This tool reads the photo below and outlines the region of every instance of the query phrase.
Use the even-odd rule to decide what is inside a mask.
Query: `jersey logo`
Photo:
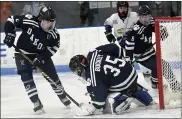
[[[117,33],[119,34],[123,34],[124,29],[122,27],[121,29],[117,29]]]
[[[29,19],[33,18],[33,16],[29,14],[25,15],[25,17]]]
[[[117,20],[113,20],[113,24],[118,24]]]
[[[24,60],[20,60],[20,62],[22,66],[25,65]]]
[[[46,12],[48,10],[47,7],[45,7],[41,10],[44,12]]]
[[[30,85],[28,85],[25,87],[27,92],[28,91],[30,90]]]
[[[15,22],[18,22],[19,20],[20,19],[15,19]]]
[[[136,31],[141,28],[140,27],[140,26],[136,24],[136,25],[133,26],[133,30]]]

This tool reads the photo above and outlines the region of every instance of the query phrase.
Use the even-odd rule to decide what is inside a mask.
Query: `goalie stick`
[[[83,106],[82,105],[82,103],[80,104],[75,100],[67,93],[66,92],[63,88],[63,87],[58,86],[44,71],[40,68],[36,66],[36,67],[42,74],[46,79],[52,83],[59,89],[64,91],[66,95],[71,101],[75,103],[75,105],[77,105],[79,107]],[[20,53],[23,57],[29,61],[29,63],[33,65],[33,61],[22,52],[18,47],[13,44],[13,46],[19,53],[20,51]]]

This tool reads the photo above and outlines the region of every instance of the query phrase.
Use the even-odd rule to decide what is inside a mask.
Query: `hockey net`
[[[157,66],[159,89],[159,103],[160,109],[163,109],[167,107],[174,107],[172,106],[175,102],[180,100],[181,98],[181,63],[182,65],[181,58],[181,17],[159,17],[155,19],[155,28],[156,44],[157,62]],[[161,30],[162,28],[161,26],[167,30],[167,33]],[[175,106],[179,107],[179,103],[178,106],[176,104]]]

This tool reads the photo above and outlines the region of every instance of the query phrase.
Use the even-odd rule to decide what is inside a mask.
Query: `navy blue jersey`
[[[90,82],[90,85],[86,87],[88,91],[91,95],[91,99],[93,104],[96,108],[101,108],[104,106],[106,98],[109,92],[125,92],[127,89],[133,87],[130,85],[134,85],[136,82],[138,77],[136,72],[134,68],[127,62],[119,58],[118,59],[119,53],[119,48],[117,45],[113,44],[106,44],[108,45],[104,45],[97,48],[93,51],[88,53],[87,58],[89,62],[89,66],[86,69],[86,78],[87,82]]]
[[[139,20],[138,22],[134,24],[133,28],[124,35],[125,42],[126,56],[129,56],[132,60],[134,56],[135,58],[139,57],[142,53],[143,55],[137,60],[140,61],[144,61],[151,57],[151,56],[155,55],[155,49],[151,47],[153,47],[152,40],[152,32],[154,32],[154,25],[152,24],[148,24],[150,25],[144,26]]]
[[[5,33],[15,33],[16,28],[18,28],[22,30],[22,32],[17,42],[17,47],[21,49],[25,54],[32,54],[41,53],[46,57],[50,57],[58,50],[60,41],[60,37],[58,32],[57,32],[56,28],[48,32],[45,32],[41,27],[38,18],[32,15],[28,14],[27,15],[23,15],[19,16],[20,15],[11,16],[8,18],[6,23],[5,24]]]

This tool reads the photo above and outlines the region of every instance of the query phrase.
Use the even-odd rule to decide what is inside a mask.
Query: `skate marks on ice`
[[[2,76],[1,79],[1,117],[4,118],[52,118],[69,118],[73,117],[78,118],[80,117],[85,118],[91,117],[92,118],[103,118],[107,117],[112,118],[129,118],[140,117],[145,118],[149,117],[158,118],[162,117],[163,118],[179,118],[181,111],[180,113],[181,108],[173,109],[160,110],[155,107],[156,106],[150,107],[152,106],[146,107],[137,107],[133,104],[131,107],[131,109],[121,115],[116,115],[106,114],[102,115],[86,116],[76,116],[75,113],[77,113],[79,109],[76,105],[72,103],[71,105],[71,109],[67,109],[59,100],[49,84],[42,76],[38,75],[34,77],[37,88],[39,95],[40,98],[44,106],[44,109],[46,113],[43,115],[36,115],[33,111],[33,105],[30,101],[26,93],[22,83],[19,76]],[[84,95],[86,92],[85,86],[79,81],[77,79],[78,77],[70,73],[66,73],[62,74],[59,74],[59,76],[67,93],[71,95],[74,99],[80,103],[82,102],[86,103],[89,99],[89,97]],[[155,100],[159,99],[155,96]],[[139,75],[140,79],[142,78],[141,74],[140,76]],[[142,80],[138,81],[143,83],[143,81]],[[144,84],[145,86],[149,84]]]

